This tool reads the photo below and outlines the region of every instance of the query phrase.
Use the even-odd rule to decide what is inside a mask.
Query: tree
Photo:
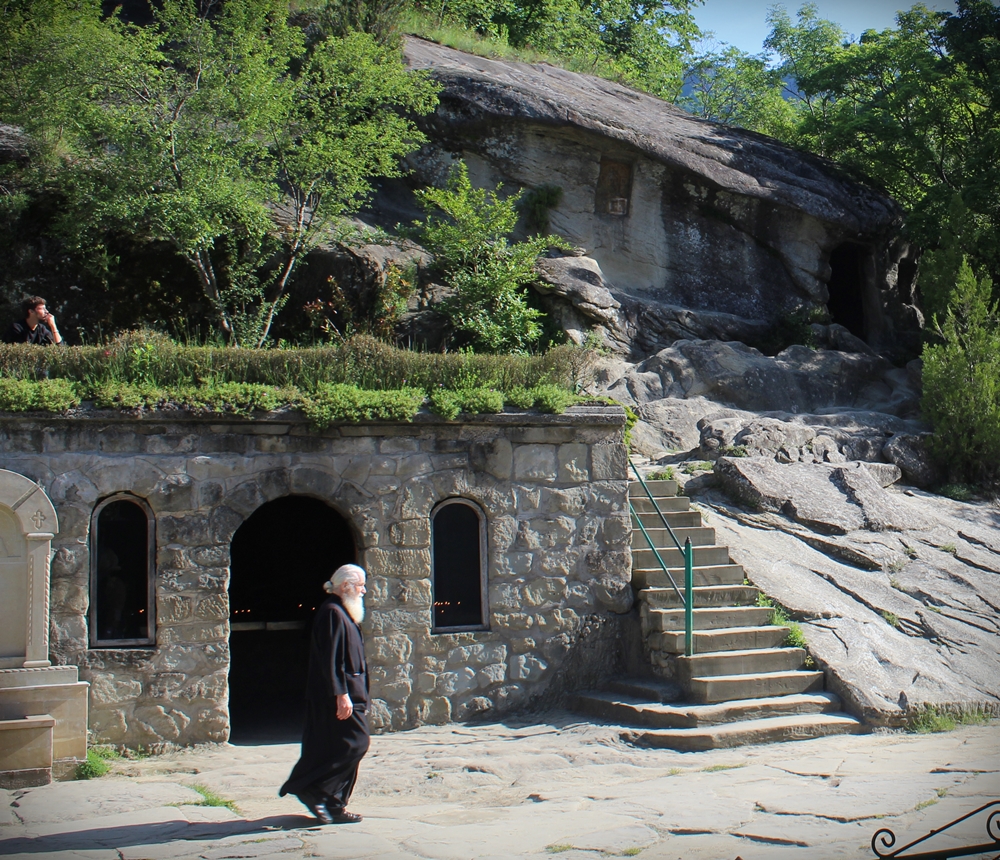
[[[685,93],[676,103],[694,115],[724,124],[738,126],[779,138],[791,136],[797,121],[795,108],[783,97],[784,85],[781,72],[768,66],[766,57],[748,54],[734,47],[724,45],[719,49],[703,51],[695,56],[688,64],[685,74]]]
[[[3,25],[9,48],[0,75],[0,89],[11,93],[0,106],[40,142],[33,176],[37,185],[56,190],[66,203],[58,227],[70,246],[80,251],[104,245],[115,230],[169,243],[193,270],[231,344],[262,345],[295,266],[332,218],[354,210],[368,193],[372,176],[398,174],[397,158],[416,147],[421,139],[412,123],[395,113],[395,109],[430,111],[434,95],[424,79],[404,71],[399,53],[359,34],[321,39],[306,49],[302,32],[288,24],[288,0],[168,0],[155,10],[151,27],[133,27],[113,16],[102,20],[97,2],[61,3],[57,0],[8,0],[15,14]],[[273,209],[292,212],[291,223],[275,231]]]
[[[897,16],[897,27],[878,32],[867,30],[857,42],[845,41],[838,26],[819,19],[814,6],[803,6],[797,26],[780,10],[771,14],[772,33],[765,44],[779,56],[781,72],[794,82],[789,94],[798,102],[802,119],[788,141],[835,159],[865,179],[884,188],[907,208],[904,235],[928,251],[927,265],[937,286],[929,292],[945,297],[941,284],[954,285],[959,261],[966,256],[975,271],[981,269],[1000,279],[1000,99],[1000,9],[988,0],[957,0],[956,14],[933,12],[919,4]],[[942,312],[945,304],[939,298],[930,311]]]
[[[988,485],[1000,480],[1000,319],[997,302],[991,300],[992,283],[988,277],[977,279],[968,261],[963,260],[943,324],[936,328],[940,343],[926,345],[923,355],[923,410],[934,431],[929,444],[932,454],[958,480]]]
[[[455,330],[463,334],[473,348],[493,352],[516,352],[525,350],[541,336],[540,311],[530,307],[525,299],[524,286],[537,278],[533,266],[544,248],[565,244],[554,236],[535,236],[521,242],[510,243],[507,238],[517,223],[519,195],[502,197],[499,187],[492,191],[473,188],[463,161],[453,171],[445,188],[430,188],[417,192],[418,201],[428,214],[424,222],[415,222],[409,232],[434,255],[434,266],[455,294],[441,306]]]

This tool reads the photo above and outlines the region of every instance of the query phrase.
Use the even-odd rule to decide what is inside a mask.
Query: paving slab
[[[527,722],[434,726],[374,737],[350,808],[366,817],[357,825],[321,827],[293,797],[278,798],[275,792],[298,757],[298,745],[211,746],[118,764],[107,777],[0,793],[0,855],[35,860],[219,860],[241,857],[321,857],[330,860],[503,860],[552,857],[580,860],[638,852],[643,860],[824,860],[872,858],[870,839],[879,827],[891,828],[901,845],[1000,795],[1000,722],[932,736],[879,733],[695,753],[640,749],[622,741],[623,726],[584,723],[566,714],[552,714]],[[203,785],[235,803],[237,810],[191,805],[202,799],[194,785]]]

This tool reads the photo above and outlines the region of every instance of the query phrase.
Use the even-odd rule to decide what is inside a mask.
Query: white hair
[[[366,573],[364,569],[358,565],[354,564],[346,564],[339,567],[334,573],[330,580],[324,583],[323,588],[326,593],[332,594],[337,592],[347,581],[353,581],[362,584],[366,581]]]

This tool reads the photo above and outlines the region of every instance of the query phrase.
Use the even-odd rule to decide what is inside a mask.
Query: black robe
[[[307,689],[307,710],[300,758],[278,794],[311,794],[330,798],[329,805],[336,808],[346,807],[356,776],[359,763],[368,750],[370,741],[366,714],[370,700],[362,631],[347,612],[338,596],[333,595],[319,607],[314,620],[310,649]],[[336,717],[336,696],[348,693],[354,705],[353,714],[344,721]]]

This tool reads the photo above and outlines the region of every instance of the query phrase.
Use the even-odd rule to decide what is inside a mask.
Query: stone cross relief
[[[42,526],[46,519],[46,517],[41,510],[36,510],[36,512],[30,517],[37,530],[41,530]]]

